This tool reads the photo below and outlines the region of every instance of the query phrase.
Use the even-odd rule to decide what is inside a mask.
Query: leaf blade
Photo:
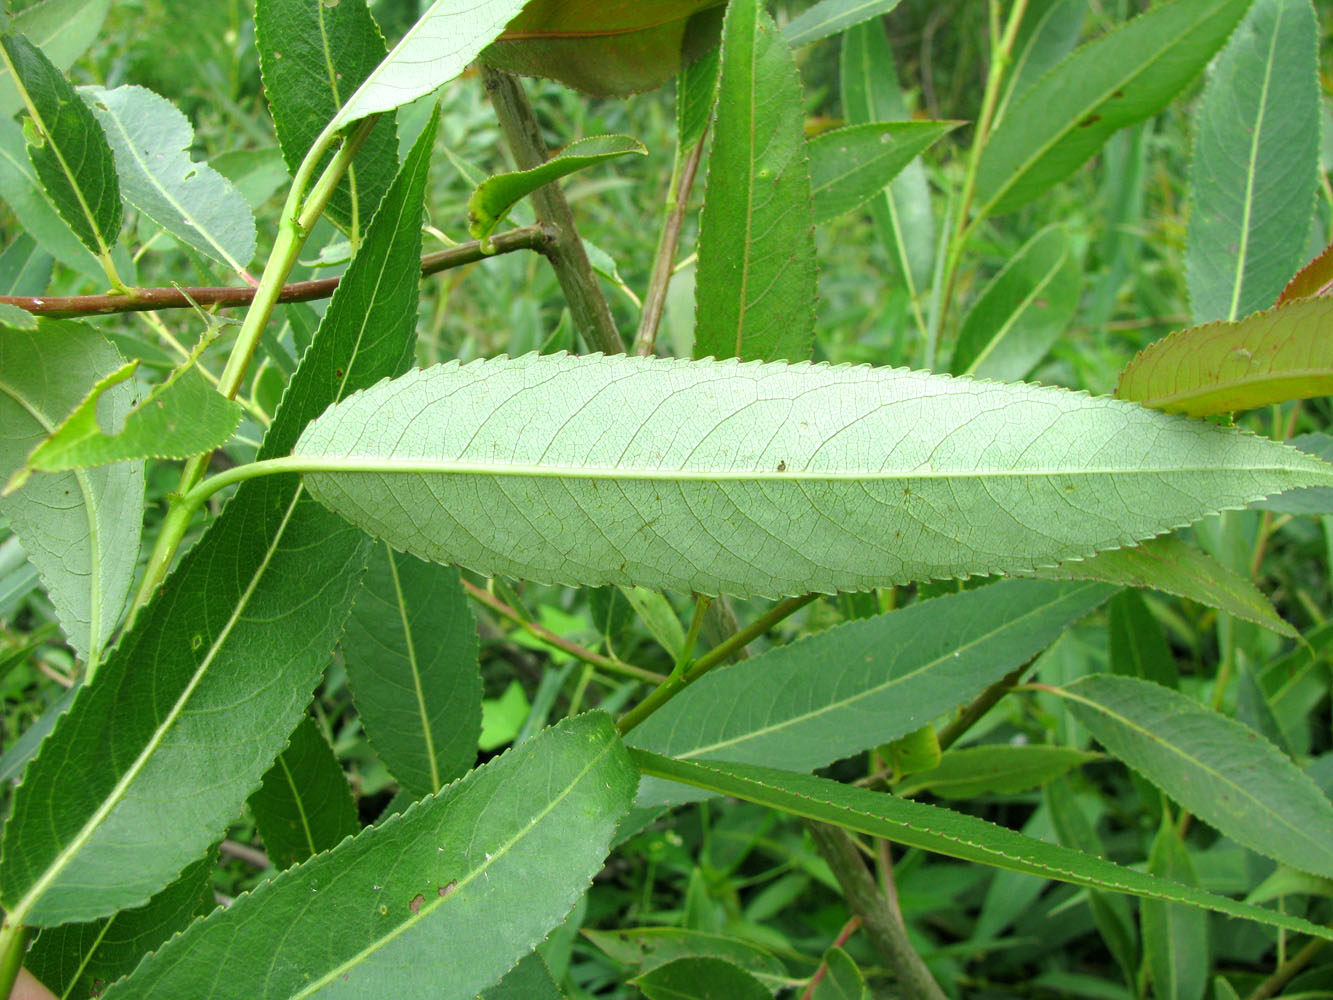
[[[784,37],[793,48],[836,34],[870,19],[881,17],[894,9],[900,0],[820,0],[785,25],[783,31]]]
[[[892,121],[853,125],[822,133],[808,141],[815,224],[819,224],[851,211],[878,195],[919,155],[958,125],[953,122],[918,121]]]

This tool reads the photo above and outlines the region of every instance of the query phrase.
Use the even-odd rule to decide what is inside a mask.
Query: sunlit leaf
[[[97,39],[111,4],[111,0],[41,0],[9,16],[9,30],[24,35],[38,47],[57,70],[67,70]],[[15,85],[7,68],[0,67],[0,118],[8,119],[24,107],[23,97]]]
[[[808,142],[815,222],[824,222],[855,209],[883,191],[909,163],[957,125],[953,122],[897,121],[854,125],[822,133]]]
[[[798,47],[843,31],[865,21],[880,17],[894,9],[900,0],[819,0],[790,21],[783,29],[784,36],[791,47]]]

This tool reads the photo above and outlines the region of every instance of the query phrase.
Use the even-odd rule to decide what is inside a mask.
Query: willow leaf
[[[1140,917],[1145,960],[1153,985],[1154,996],[1167,1000],[1201,1000],[1206,994],[1210,963],[1208,941],[1208,917],[1197,910],[1154,901],[1145,901],[1141,908]],[[1153,842],[1149,859],[1149,869],[1152,874],[1190,885],[1198,885],[1198,877],[1188,850],[1171,822],[1166,817]]]
[[[711,957],[686,957],[662,964],[631,981],[650,1000],[711,1000],[716,997],[726,997],[730,1000],[769,1000],[773,992],[748,972],[725,960]]]
[[[426,996],[442,1000],[472,1000],[536,945],[565,916],[603,864],[615,829],[630,807],[638,778],[608,716],[594,713],[560,723],[445,789],[326,853],[288,871],[180,935],[145,960],[130,978],[106,993],[107,1000],[247,997],[253,1000],[296,1000],[309,997]]]
[[[1154,877],[1072,849],[1043,842],[965,814],[843,784],[824,778],[753,765],[712,762],[681,761],[633,748],[629,753],[643,774],[689,784],[717,794],[732,796],[795,815],[966,861],[1087,887],[1189,905],[1333,941],[1333,930],[1297,917],[1232,900],[1197,888]]]
[[[1296,273],[1287,284],[1275,304],[1279,306],[1298,299],[1327,295],[1333,290],[1333,244],[1330,244]]]
[[[784,37],[793,48],[836,34],[865,21],[883,16],[897,6],[900,0],[820,0],[789,22],[783,30]]]
[[[39,47],[56,69],[64,71],[97,40],[112,0],[44,0],[26,7],[9,17],[9,30],[22,34]],[[23,108],[23,99],[7,68],[0,68],[0,116],[8,119]]]
[[[1083,764],[1101,759],[1101,755],[1069,747],[1036,745],[988,745],[947,751],[936,768],[911,775],[908,779],[894,786],[894,794],[902,796],[915,795],[925,791],[939,798],[968,799],[990,794],[1010,794],[1037,788]]]
[[[823,133],[808,142],[815,222],[824,222],[853,210],[880,193],[921,153],[959,124],[945,121],[890,121],[853,125]]]
[[[616,584],[765,596],[860,589],[922,579],[1022,571],[1124,545],[1269,493],[1332,481],[1333,469],[1316,458],[1264,439],[1117,401],[1034,385],[981,383],[906,370],[592,356],[531,356],[442,365],[383,383],[330,409],[307,429],[286,468],[305,471],[313,495],[397,548],[437,561],[546,582],[591,585]]]

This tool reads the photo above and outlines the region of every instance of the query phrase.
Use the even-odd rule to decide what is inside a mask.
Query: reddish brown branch
[[[255,295],[254,287],[175,287],[135,289],[132,295],[111,294],[59,297],[0,296],[0,303],[16,306],[33,314],[53,318],[65,318],[191,307],[192,302],[201,306],[227,308],[249,306]],[[480,243],[473,241],[423,256],[421,260],[421,274],[426,276],[478,262],[489,256],[530,249],[544,254],[551,240],[550,234],[541,226],[532,226],[507,232],[493,237],[493,254],[482,253]],[[284,287],[278,301],[282,303],[310,301],[330,297],[342,279],[336,277],[290,283]]]

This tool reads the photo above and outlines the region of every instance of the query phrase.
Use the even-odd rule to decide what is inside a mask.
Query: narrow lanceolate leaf
[[[1317,48],[1319,27],[1309,0],[1255,0],[1244,20],[1210,69],[1208,83],[1194,118],[1196,129],[1190,172],[1191,209],[1186,254],[1186,277],[1194,321],[1235,320],[1271,305],[1304,255],[1319,172],[1320,100]]]
[[[1081,765],[1101,758],[1098,754],[1067,747],[1032,745],[995,745],[947,751],[936,768],[911,775],[909,779],[894,786],[894,794],[905,796],[926,792],[939,798],[968,799],[989,794],[1011,794],[1039,787]]]
[[[1179,687],[1179,671],[1167,641],[1164,629],[1141,596],[1131,590],[1126,590],[1109,601],[1108,645],[1110,669],[1114,674],[1140,678],[1174,689]]]
[[[1115,394],[1160,410],[1200,416],[1239,411],[1291,400],[1326,395],[1333,391],[1333,347],[1326,333],[1333,314],[1333,298],[1315,298],[1296,301],[1234,322],[1220,321],[1176,332],[1145,348],[1124,368]]]
[[[343,626],[365,559],[365,537],[311,502],[293,476],[243,484],[201,541],[188,553],[91,683],[86,684],[25,772],[8,821],[0,863],[0,898],[13,920],[42,926],[93,919],[142,902],[167,884],[223,830],[272,764],[298,721]],[[382,204],[286,394],[260,451],[261,458],[286,454],[309,419],[344,394],[407,368],[414,348],[420,239],[419,217],[434,127],[431,121]]]
[[[98,36],[110,6],[110,0],[43,0],[9,16],[9,30],[23,35],[38,46],[57,70],[66,71],[74,61],[85,52]],[[0,68],[0,117],[8,119],[24,107],[23,97],[7,68]]]
[[[631,743],[681,759],[712,759],[767,764],[789,770],[809,770],[906,734],[963,703],[1042,650],[1073,623],[1111,596],[1112,588],[1097,584],[1066,584],[1011,580],[967,592],[938,598],[894,612],[841,625],[701,677],[631,733]],[[660,805],[681,790],[669,783],[649,782],[642,788],[639,806]]]
[[[1325,488],[1312,488],[1293,491],[1280,497],[1258,502],[1250,506],[1256,509],[1271,510],[1275,512],[1305,515],[1310,514],[1318,515],[1333,514],[1333,490]],[[1321,433],[1313,433],[1299,436],[1288,441],[1291,446],[1318,456],[1327,461],[1333,460],[1333,436]]]
[[[1172,0],[1162,3],[1073,53],[1026,91],[1008,111],[986,146],[977,175],[977,200],[983,214],[1011,211],[1033,200],[1090,158],[1115,131],[1153,116],[1198,74],[1229,36],[1250,5],[1250,0]]]
[[[1073,50],[1078,41],[1089,6],[1087,0],[1033,0],[1027,6],[1016,38],[1012,60],[1005,83],[1005,94],[1001,101],[999,115],[1003,116],[1004,110],[1014,98],[1019,97],[1043,75]]]
[[[1329,483],[1333,470],[1319,460],[1268,440],[1117,401],[1038,386],[982,383],[899,369],[555,355],[446,364],[385,383],[330,409],[306,431],[288,467],[302,470],[316,497],[404,551],[485,572],[574,585],[624,584],[702,592],[770,595],[864,589],[896,582],[994,572],[1019,572],[1122,545],[1274,491]]]
[[[800,80],[791,52],[758,0],[737,0],[729,5],[723,36],[718,104],[699,242],[695,357],[802,361],[812,350],[816,280],[809,166],[806,158]]]
[[[899,0],[820,0],[788,23],[782,31],[789,45],[796,47],[836,34],[863,22],[886,14],[898,5]]]
[[[1141,908],[1142,938],[1146,962],[1153,986],[1154,996],[1167,1000],[1202,1000],[1206,992],[1210,965],[1207,916],[1197,910],[1146,899]],[[1152,874],[1188,885],[1198,885],[1198,878],[1187,849],[1169,819],[1163,822],[1153,843],[1149,859],[1149,870]]]
[[[178,879],[139,908],[123,911],[102,920],[42,930],[24,958],[24,966],[59,997],[100,997],[108,985],[131,972],[147,952],[151,951],[216,906],[212,885],[212,875],[217,863],[217,852],[213,850],[187,867]]]
[[[293,731],[289,744],[264,777],[260,788],[249,797],[248,805],[272,866],[282,870],[332,848],[359,831],[360,824],[348,781],[331,747],[314,719],[307,715]]]
[[[146,960],[124,984],[107,992],[107,1000],[247,997],[256,1000],[292,1000],[314,996],[427,996],[441,1000],[470,1000],[500,977],[560,922],[602,866],[616,827],[629,810],[638,777],[607,716],[596,713],[565,721],[468,775],[465,779],[265,885],[189,929]]]
[[[27,153],[41,184],[63,219],[89,250],[101,257],[116,242],[122,222],[122,206],[113,154],[100,124],[59,70],[34,45],[21,35],[0,35],[1,62],[12,73],[24,95],[30,129]]]
[[[402,787],[417,797],[434,792],[474,767],[481,728],[482,685],[478,666],[479,645],[474,618],[463,593],[457,568],[428,563],[394,551],[381,543],[372,548],[369,567],[349,620],[342,646],[354,699],[365,733],[383,762]]]
[[[1333,929],[1136,871],[1072,849],[1040,841],[965,814],[843,784],[820,777],[746,764],[680,761],[636,748],[629,753],[644,775],[681,782],[783,811],[958,859],[1087,887],[1180,903],[1332,940]]]
[[[333,119],[332,127],[339,128],[372,114],[392,110],[426,95],[460,74],[485,46],[499,35],[506,25],[523,7],[527,0],[484,0],[463,4],[455,0],[437,0],[420,17],[398,44],[365,78]]]
[[[748,972],[722,959],[709,957],[691,957],[678,959],[659,966],[631,981],[650,1000],[709,1000],[716,997],[726,997],[730,1000],[770,1000],[773,992]]]
[[[142,463],[124,462],[98,469],[73,471],[39,478],[0,500],[0,513],[9,518],[43,580],[67,638],[85,662],[95,667],[120,618],[134,577],[143,515],[144,485]],[[23,465],[29,452],[51,433],[98,379],[121,367],[124,361],[110,343],[90,327],[69,321],[40,321],[33,330],[0,325],[0,477],[6,480]],[[133,387],[122,384],[101,397],[97,416],[109,426],[119,426],[134,401]]]
[[[853,210],[883,191],[911,161],[959,124],[954,122],[912,121],[895,121],[853,125],[821,134],[808,142],[815,222],[821,223]]]
[[[343,0],[332,5],[321,0],[260,0],[255,7],[256,38],[266,95],[287,167],[294,173],[318,136],[355,90],[385,58],[387,46],[364,0]],[[344,230],[359,235],[394,177],[399,156],[395,122],[385,119],[375,125],[329,203],[326,214]]]
[[[576,140],[546,162],[529,170],[506,173],[490,177],[476,188],[468,202],[469,232],[476,239],[486,241],[514,205],[537,189],[560,178],[607,160],[629,154],[647,155],[648,151],[638,140],[626,135],[603,135]]]
[[[166,99],[138,85],[112,89],[88,88],[82,92],[104,130],[112,148],[124,198],[183,243],[241,273],[254,257],[256,238],[255,222],[249,207],[231,183],[206,163],[192,160],[188,152],[195,136],[188,119]]]
[[[983,291],[964,319],[950,367],[955,374],[967,374],[1004,381],[1023,380],[1066,330],[1078,306],[1082,282],[1082,260],[1064,229],[1053,225],[1036,234],[1005,265]]]
[[[1304,871],[1328,877],[1333,873],[1333,802],[1281,752],[1259,734],[1171,690],[1131,678],[1093,674],[1059,691],[1075,716],[1105,748],[1207,823],[1250,849]]]
[[[714,47],[694,61],[680,70],[677,80],[676,103],[677,145],[679,155],[683,155],[694,148],[702,139],[712,119],[716,98],[718,76],[720,63],[718,49]]]
[[[1043,568],[1032,574],[1045,579],[1094,580],[1125,586],[1154,589],[1189,599],[1253,622],[1280,634],[1294,636],[1296,632],[1277,612],[1269,598],[1247,577],[1242,576],[1176,536],[1162,536],[1135,546],[1103,552],[1087,560],[1072,560],[1052,568]],[[1315,490],[1299,490],[1289,495],[1295,497]]]
[[[1333,292],[1333,244],[1331,244],[1293,276],[1283,290],[1276,303],[1279,306],[1298,299],[1327,295]]]

